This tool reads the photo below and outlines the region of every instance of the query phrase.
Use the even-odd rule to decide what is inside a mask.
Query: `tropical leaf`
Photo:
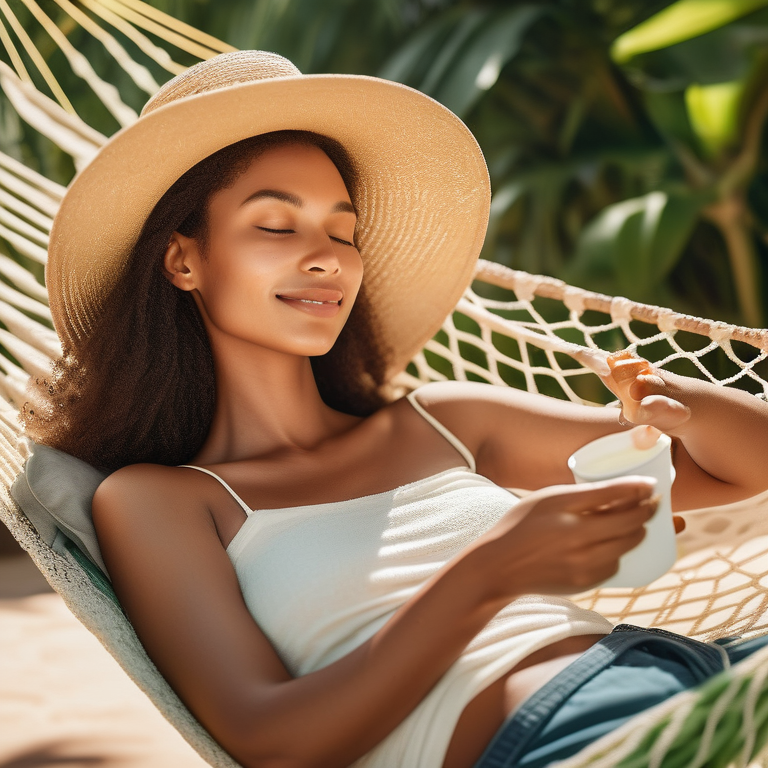
[[[658,289],[680,258],[698,219],[702,208],[710,198],[705,195],[693,195],[682,193],[655,191],[646,195],[623,201],[607,207],[581,232],[575,257],[568,270],[569,279],[581,283],[612,278],[623,295],[639,301],[654,301],[658,296]]]
[[[710,156],[717,156],[725,148],[735,143],[739,133],[739,114],[746,83],[742,81],[731,82],[706,85],[691,84],[685,91],[685,100],[692,129]]]
[[[467,49],[478,34],[478,31],[485,27],[491,14],[487,9],[472,9],[468,12],[455,16],[456,22],[452,26],[450,34],[442,44],[438,53],[431,62],[425,75],[419,84],[420,89],[427,93],[435,94],[456,66],[462,67],[467,57]]]
[[[480,97],[496,83],[502,69],[519,51],[525,34],[546,10],[546,6],[523,5],[506,12],[490,15],[470,38],[455,58],[451,67],[446,69],[442,77],[435,78],[435,85],[427,88],[425,83],[425,90],[460,116],[464,116]]]
[[[691,124],[690,115],[686,105],[683,91],[664,92],[647,91],[642,94],[642,99],[648,116],[662,136],[671,141],[686,146],[696,146],[696,135]]]
[[[722,27],[731,22],[768,5],[768,0],[679,0],[614,40],[610,53],[617,63],[625,63],[636,55],[665,48]]]
[[[434,97],[460,116],[464,116],[484,93],[495,85],[502,69],[519,51],[526,32],[549,8],[545,5],[524,4],[511,9],[493,10],[484,9],[454,10],[438,17],[420,31],[389,59],[379,71],[380,76],[409,84]]]
[[[463,16],[452,13],[444,15],[421,27],[411,38],[401,45],[379,69],[377,75],[383,78],[403,83],[415,87],[423,81],[447,40]]]

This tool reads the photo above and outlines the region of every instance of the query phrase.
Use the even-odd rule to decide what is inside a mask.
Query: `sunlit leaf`
[[[449,36],[443,43],[437,56],[433,60],[429,69],[420,84],[420,89],[427,93],[434,93],[445,76],[456,63],[458,58],[462,55],[462,49],[487,19],[489,14],[488,10],[480,10],[472,9],[460,17]]]
[[[710,155],[717,155],[721,150],[734,142],[738,135],[739,121],[739,109],[744,92],[744,83],[740,81],[710,85],[691,85],[686,89],[685,100],[691,125],[698,138]]]
[[[456,22],[454,18],[443,17],[432,23],[424,26],[409,40],[400,47],[381,67],[377,76],[411,85],[415,85],[423,78],[424,74],[441,50],[441,45],[449,35]]]
[[[501,187],[493,196],[490,208],[489,221],[486,238],[486,246],[493,247],[496,239],[499,227],[504,217],[508,214],[510,210],[526,191],[526,185],[519,181],[513,181]]]
[[[610,276],[623,294],[635,300],[653,301],[657,289],[678,261],[695,225],[702,207],[708,200],[707,196],[655,191],[643,196],[623,201],[605,208],[582,232],[568,277],[579,282]]]
[[[638,54],[661,49],[692,38],[723,26],[745,15],[768,5],[768,0],[679,0],[614,40],[611,50],[611,55],[616,62],[623,63]]]
[[[477,33],[456,56],[452,65],[430,93],[460,116],[464,115],[482,94],[495,84],[503,67],[518,53],[525,34],[546,10],[546,6],[523,5],[490,17]]]

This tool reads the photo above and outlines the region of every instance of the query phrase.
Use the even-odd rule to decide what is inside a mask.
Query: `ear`
[[[178,232],[173,232],[163,258],[163,271],[167,279],[178,288],[185,291],[190,291],[197,287],[194,277],[194,272],[190,268],[198,257],[197,244],[194,239],[183,235]]]

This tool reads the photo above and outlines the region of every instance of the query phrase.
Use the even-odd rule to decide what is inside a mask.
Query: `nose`
[[[313,238],[309,252],[302,258],[301,268],[305,271],[309,272],[335,274],[339,272],[341,267],[339,258],[331,238],[323,231],[316,234]]]

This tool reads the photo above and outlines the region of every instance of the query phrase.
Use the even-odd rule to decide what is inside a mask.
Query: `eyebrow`
[[[304,204],[303,200],[294,194],[278,190],[270,189],[262,189],[253,193],[240,203],[241,207],[252,201],[264,198],[271,198],[279,200],[298,208],[302,208]],[[333,207],[331,212],[348,212],[356,215],[356,211],[353,205],[347,201],[339,201]]]

